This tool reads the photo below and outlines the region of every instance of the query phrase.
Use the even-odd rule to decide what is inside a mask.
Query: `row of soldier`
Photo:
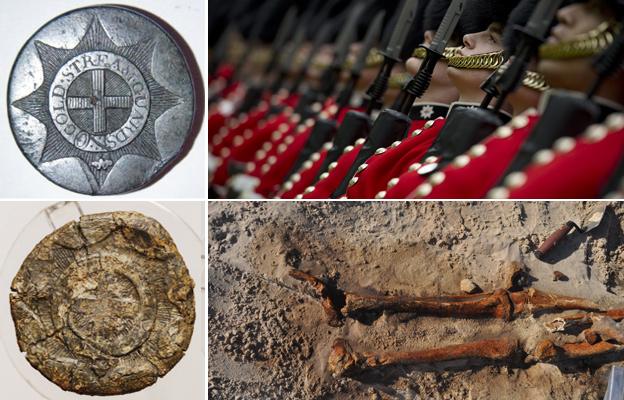
[[[372,1],[314,1],[284,10],[284,1],[267,2],[258,10],[252,10],[250,1],[238,0],[221,10],[219,27],[209,60],[209,171],[211,196],[231,198],[383,199],[420,198],[586,198],[621,197],[624,168],[624,72],[621,65],[624,52],[624,3],[620,0],[405,0],[400,4]],[[246,27],[240,21],[240,15],[255,15]],[[262,45],[268,35],[273,43]]]

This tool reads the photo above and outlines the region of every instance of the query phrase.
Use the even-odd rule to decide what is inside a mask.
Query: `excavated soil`
[[[442,318],[386,313],[362,322],[347,318],[341,327],[330,327],[321,307],[310,288],[287,275],[291,267],[335,280],[340,289],[363,294],[388,294],[422,296],[461,294],[460,281],[469,279],[486,293],[504,287],[511,263],[527,267],[526,286],[542,291],[591,299],[603,307],[624,307],[624,207],[622,203],[588,202],[292,202],[214,202],[209,205],[209,377],[209,399],[602,399],[611,365],[624,364],[624,355],[555,363],[524,363],[523,358],[498,362],[468,361],[386,367],[351,377],[333,377],[326,365],[335,338],[345,338],[357,352],[405,351],[427,349],[483,339],[517,337],[526,356],[540,340],[551,339],[558,343],[579,340],[576,336],[548,332],[543,325],[564,312],[522,316],[514,320]],[[583,227],[592,215],[606,207],[602,223],[587,234],[573,231],[541,262],[532,253],[549,234],[570,219]],[[561,279],[553,280],[556,270]]]

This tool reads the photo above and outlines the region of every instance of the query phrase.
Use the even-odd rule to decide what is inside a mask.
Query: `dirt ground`
[[[388,366],[351,377],[333,377],[326,364],[334,339],[345,338],[357,352],[411,351],[446,346],[483,339],[517,337],[525,354],[530,354],[540,340],[550,338],[558,343],[579,340],[575,335],[548,332],[543,324],[571,311],[521,316],[509,322],[498,319],[438,318],[388,312],[365,321],[346,318],[342,326],[330,327],[313,290],[287,274],[293,268],[334,279],[340,289],[363,294],[390,294],[414,296],[461,294],[460,281],[468,278],[486,293],[504,286],[508,266],[514,261],[526,267],[528,287],[547,292],[590,299],[604,307],[624,307],[624,205],[620,203],[590,202],[265,202],[214,202],[209,204],[209,373],[209,399],[602,399],[611,365],[624,364],[624,353],[608,359],[588,359],[564,363],[484,362],[462,361],[417,365]],[[582,226],[606,205],[605,215],[600,225],[589,233],[572,232],[541,262],[532,252],[553,231],[570,219]],[[563,280],[553,280],[554,270],[563,273]]]

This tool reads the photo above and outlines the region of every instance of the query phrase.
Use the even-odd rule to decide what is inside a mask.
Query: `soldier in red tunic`
[[[396,142],[388,148],[381,148],[377,150],[377,155],[387,154],[386,160],[392,160],[404,154],[409,154],[415,145],[426,150],[436,135],[429,135],[433,130],[422,136],[417,137],[426,123],[434,119],[444,117],[448,111],[449,104],[457,99],[458,93],[446,75],[446,63],[442,61],[436,64],[432,78],[431,84],[425,95],[410,109],[410,117],[413,121],[410,127],[408,136],[401,141]],[[365,140],[361,139],[353,145],[346,148],[342,156],[335,162],[331,164],[329,170],[320,176],[320,180],[315,185],[307,187],[303,193],[299,194],[298,198],[329,198],[341,183],[355,159]],[[429,1],[421,15],[424,32],[424,44],[430,43],[451,1]],[[370,166],[366,163],[361,165],[358,174],[370,167],[373,176],[377,176],[374,171],[381,171],[387,174],[393,174],[387,168],[387,163],[382,160],[379,164]],[[406,62],[409,73],[415,74],[420,67],[422,56],[412,57]],[[358,187],[364,189],[381,181],[377,178],[369,182],[365,179],[363,184]],[[445,55],[452,54],[454,50],[450,50]],[[371,197],[363,194],[362,198]],[[375,194],[378,190],[371,189]]]
[[[461,102],[453,107],[477,106],[485,95],[480,89],[481,84],[503,61],[503,46],[502,31],[509,14],[509,9],[516,4],[507,4],[506,10],[500,2],[492,3],[477,1],[468,13],[462,17],[463,29],[470,32],[463,37],[464,47],[459,50],[456,56],[450,58],[448,72],[451,80],[459,90]],[[375,187],[379,190],[374,194],[370,192],[366,193],[367,197],[386,198],[406,198],[415,188],[431,179],[433,183],[441,183],[440,179],[443,175],[438,172],[428,176],[438,165],[438,157],[432,157],[422,160],[428,147],[417,149],[410,154],[397,159],[392,168],[393,176],[383,175],[383,181]],[[513,94],[503,109],[513,113],[514,105],[518,111],[536,102],[541,92],[528,87],[522,87]],[[438,135],[444,126],[442,121],[436,121],[427,124],[420,134],[426,137]],[[518,23],[526,15],[529,8],[525,6],[516,8],[512,14],[511,24]],[[454,165],[463,165],[467,158],[463,156],[454,161]],[[498,6],[499,13],[495,15],[487,15]],[[354,184],[354,190],[360,183],[359,181]],[[477,153],[481,147],[477,147],[474,152]],[[464,197],[463,192],[456,197]],[[348,194],[351,198],[352,189]],[[371,163],[376,162],[372,157]],[[508,128],[501,131],[507,132]]]
[[[551,82],[559,87],[584,93],[593,92],[592,103],[599,106],[603,115],[609,115],[603,123],[593,123],[578,135],[572,136],[570,132],[560,132],[553,145],[535,150],[531,161],[520,170],[509,173],[500,186],[490,191],[489,196],[493,198],[595,198],[604,196],[617,187],[617,175],[621,173],[622,158],[624,146],[624,107],[624,72],[621,67],[622,49],[610,56],[619,61],[612,69],[606,68],[603,77],[599,79],[597,73],[603,70],[607,52],[617,51],[617,42],[605,50],[606,45],[613,40],[620,41],[623,37],[613,34],[620,29],[614,21],[622,21],[624,14],[621,2],[603,0],[576,2],[560,9],[558,13],[558,23],[553,29],[546,45],[542,47],[539,68]],[[599,52],[603,56],[595,58]]]

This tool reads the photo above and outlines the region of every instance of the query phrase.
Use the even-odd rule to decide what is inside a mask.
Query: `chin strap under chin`
[[[499,68],[505,68],[504,61],[504,51],[497,51],[499,52],[494,52],[465,56],[453,56],[448,59],[448,66],[460,69],[478,69],[495,70]],[[525,87],[542,92],[550,88],[549,87],[543,75],[537,72],[531,71],[527,71],[523,79],[522,83]]]

